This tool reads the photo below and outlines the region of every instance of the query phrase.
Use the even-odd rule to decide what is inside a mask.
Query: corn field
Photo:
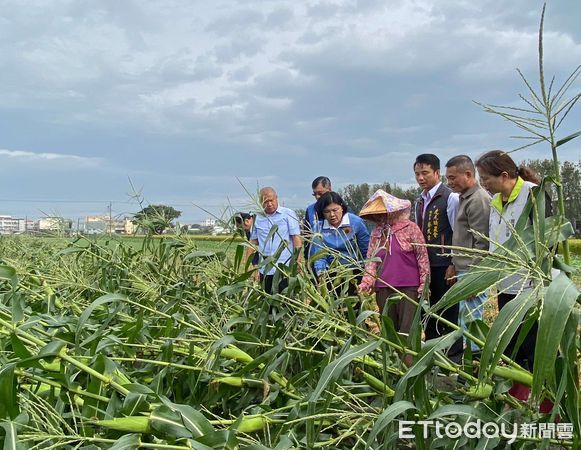
[[[573,423],[571,439],[555,440],[517,436],[511,448],[579,448],[581,428],[579,378],[579,290],[563,271],[553,279],[550,268],[559,265],[554,243],[571,235],[571,225],[554,216],[538,227],[538,221],[517,223],[513,239],[497,253],[488,255],[441,300],[439,308],[490,287],[504,277],[519,271],[534,280],[535,289],[514,299],[514,308],[503,308],[491,326],[481,321],[463,333],[484,347],[479,365],[468,354],[459,366],[448,359],[443,351],[461,335],[461,330],[432,341],[422,342],[420,313],[416,314],[412,333],[406,337],[397,334],[389,318],[377,316],[370,298],[357,308],[357,300],[315,285],[305,265],[289,270],[290,285],[285,294],[268,295],[254,281],[244,256],[247,244],[233,239],[227,252],[200,250],[194,240],[180,236],[143,240],[140,248],[120,241],[113,246],[80,238],[60,247],[47,240],[22,237],[3,237],[0,241],[0,420],[4,449],[259,449],[510,448],[503,436],[486,439],[424,437],[422,427],[413,426],[414,439],[398,438],[400,421],[438,420],[444,423],[477,421],[505,424]],[[502,353],[518,324],[539,320],[539,338],[533,374],[519,367]],[[506,393],[514,380],[533,387],[531,399],[524,404]],[[545,398],[557,405],[549,416],[538,413],[538,405]],[[436,314],[439,309],[429,310],[425,297],[420,301],[425,314]],[[410,368],[401,362],[403,353],[414,355]]]
[[[581,135],[581,131],[557,140],[555,131],[581,95],[564,100],[564,94],[581,72],[580,65],[559,89],[545,88],[542,58],[542,18],[539,39],[540,96],[522,76],[533,97],[525,108],[482,106],[532,134],[523,148],[540,143],[550,143],[556,170],[553,182],[558,189],[559,212],[545,220],[544,186],[535,190],[508,241],[493,253],[454,248],[454,253],[482,257],[481,261],[457,282],[436,305],[430,306],[424,291],[409,336],[399,335],[389,317],[377,315],[372,298],[351,297],[315,284],[308,264],[292,264],[288,270],[289,288],[281,294],[268,295],[255,280],[245,253],[249,244],[233,239],[227,249],[203,250],[185,236],[147,237],[138,245],[121,240],[113,245],[83,238],[63,242],[23,237],[0,237],[0,442],[5,450],[30,449],[226,449],[230,450],[349,449],[517,449],[581,448],[580,342],[581,316],[579,287],[572,280],[568,242],[574,231],[565,217],[557,148]],[[476,294],[494,290],[497,283],[516,274],[532,281],[532,289],[520,292],[491,322],[475,321],[467,331],[447,322],[455,331],[438,339],[422,341],[422,320]],[[538,336],[532,373],[520,367],[504,353],[512,337],[538,323]],[[514,436],[494,435],[479,437],[438,435],[436,425],[465,425],[476,421],[516,430]],[[449,360],[444,351],[463,335],[481,347],[481,358],[473,359],[469,344],[460,365]],[[569,433],[549,437],[522,433],[523,427],[545,428],[567,424]],[[531,398],[524,403],[507,394],[514,381],[531,387]],[[538,412],[543,400],[555,404],[550,414]],[[403,364],[403,355],[412,355],[412,365]],[[406,436],[400,436],[401,424],[406,424]],[[272,256],[261,264],[273,264]],[[556,255],[562,247],[563,261]]]

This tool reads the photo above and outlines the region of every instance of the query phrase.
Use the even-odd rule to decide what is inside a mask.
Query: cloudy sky
[[[517,66],[536,86],[537,34],[542,1],[530,0],[244,0],[215,0],[208,2],[185,0],[0,0],[0,214],[34,217],[55,213],[73,218],[105,212],[110,201],[115,215],[138,210],[132,192],[140,192],[146,203],[167,203],[183,211],[183,223],[205,219],[204,209],[218,215],[228,206],[248,208],[257,186],[273,185],[286,206],[303,209],[311,200],[310,181],[318,175],[329,175],[336,189],[350,183],[379,182],[414,183],[411,165],[417,153],[434,152],[443,160],[462,152],[476,157],[490,148],[516,148],[521,142],[508,138],[519,131],[499,118],[484,112],[472,101],[515,106],[526,89],[515,70]],[[559,85],[581,60],[581,0],[549,1],[545,34],[546,68]],[[559,131],[562,137],[581,128],[581,104]],[[563,147],[562,158],[577,161],[581,154],[581,138]],[[516,159],[549,157],[546,145],[516,153]],[[579,92],[581,82],[575,83],[572,92]]]

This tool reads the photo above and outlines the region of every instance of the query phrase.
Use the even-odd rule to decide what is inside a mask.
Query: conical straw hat
[[[378,189],[364,205],[359,214],[361,216],[376,214],[389,214],[403,211],[403,210],[411,208],[411,202],[408,200],[398,198],[388,193],[381,189]]]

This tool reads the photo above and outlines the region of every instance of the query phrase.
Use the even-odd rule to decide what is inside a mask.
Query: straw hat
[[[380,214],[388,214],[400,212],[411,208],[411,202],[408,200],[398,198],[388,193],[381,189],[378,189],[364,205],[359,214],[361,216]]]

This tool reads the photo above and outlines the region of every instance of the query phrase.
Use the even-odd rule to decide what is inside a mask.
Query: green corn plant
[[[487,112],[497,115],[514,124],[527,134],[515,138],[531,141],[515,150],[516,151],[542,143],[546,143],[550,146],[553,164],[553,175],[557,193],[557,201],[560,217],[565,221],[565,201],[561,179],[561,171],[558,153],[559,147],[581,136],[581,130],[560,138],[557,135],[561,125],[581,97],[581,91],[568,96],[569,90],[573,87],[581,72],[581,65],[577,66],[559,88],[554,85],[554,77],[547,83],[544,66],[543,32],[546,4],[545,2],[542,11],[539,30],[538,49],[538,90],[534,89],[532,83],[517,69],[519,75],[525,84],[528,91],[528,96],[519,96],[524,103],[523,107],[508,107],[492,105],[476,102]],[[568,240],[562,240],[561,244],[563,248],[563,256],[565,264],[570,265],[571,259]]]
[[[290,293],[268,296],[248,278],[241,282],[233,259],[202,255],[184,238],[169,237],[130,251],[123,241],[107,244],[72,241],[60,252],[49,250],[26,257],[36,241],[16,238],[3,242],[5,265],[0,292],[0,341],[3,351],[2,387],[11,387],[1,393],[11,407],[3,413],[6,437],[13,437],[21,445],[52,446],[59,449],[88,444],[105,448],[128,443],[146,448],[181,448],[207,444],[206,436],[193,433],[187,426],[187,414],[206,418],[219,438],[214,448],[274,448],[280,445],[314,448],[375,448],[393,444],[384,412],[406,401],[415,405],[397,419],[419,419],[436,416],[449,420],[459,414],[484,417],[477,404],[516,404],[491,381],[485,385],[441,354],[450,339],[423,346],[400,339],[387,319],[382,321],[383,334],[375,335],[365,325],[366,312],[357,313],[354,321],[342,305],[341,291],[325,292],[315,287],[305,272],[294,275],[308,298]],[[444,394],[430,380],[435,369],[458,373],[467,380],[469,385]],[[496,368],[493,375],[497,379],[521,379],[513,368]],[[49,283],[62,302],[49,306],[45,283]],[[402,351],[414,356],[415,364],[408,369],[400,361]],[[264,302],[280,307],[275,317],[263,312]],[[47,269],[41,274],[29,268],[34,261]],[[50,267],[42,261],[56,254],[58,261]],[[491,419],[502,420],[500,412]]]

